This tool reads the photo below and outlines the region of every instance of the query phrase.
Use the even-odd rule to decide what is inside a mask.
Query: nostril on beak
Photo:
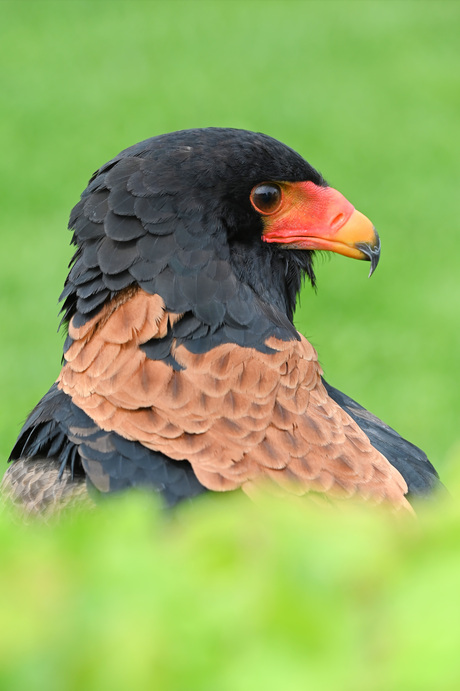
[[[346,218],[344,213],[338,213],[333,219],[331,223],[331,228],[333,231],[337,231],[344,223]]]

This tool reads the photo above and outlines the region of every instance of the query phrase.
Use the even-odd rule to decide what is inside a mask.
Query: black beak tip
[[[374,227],[375,239],[373,243],[357,243],[356,247],[366,256],[367,260],[371,262],[371,265],[368,277],[372,277],[371,276],[377,267],[380,257],[381,245],[379,236],[377,232]]]

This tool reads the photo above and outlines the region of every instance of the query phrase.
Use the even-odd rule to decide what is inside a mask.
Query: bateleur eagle
[[[323,379],[315,348],[293,327],[293,311],[304,276],[314,285],[313,261],[315,250],[329,250],[349,257],[370,260],[372,273],[379,259],[380,240],[371,223],[296,152],[266,135],[235,129],[211,128],[177,132],[154,137],[124,150],[95,173],[69,217],[76,249],[63,292],[63,322],[68,328],[62,368],[58,378],[27,419],[12,452],[2,491],[30,512],[48,512],[92,493],[107,493],[140,486],[154,488],[169,506],[203,492],[242,489],[249,494],[260,485],[299,495],[312,491],[336,497],[358,497],[409,507],[407,496],[426,493],[438,483],[437,474],[423,452]]]

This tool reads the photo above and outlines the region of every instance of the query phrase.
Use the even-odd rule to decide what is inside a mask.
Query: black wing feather
[[[71,399],[54,384],[31,413],[24,426],[10,456],[10,461],[25,459],[33,463],[34,457],[46,457],[63,469],[65,465],[72,462],[74,475],[89,477],[90,484],[102,493],[112,492],[134,487],[150,487],[160,494],[169,506],[207,491],[197,480],[190,464],[186,461],[173,461],[160,452],[151,451],[137,442],[124,439],[114,432],[107,432],[101,429],[80,409],[72,403]]]
[[[348,396],[323,381],[329,395],[358,425],[366,434],[375,448],[401,473],[408,485],[409,495],[425,495],[437,488],[442,486],[437,473],[424,452],[419,448],[403,438],[393,429]]]

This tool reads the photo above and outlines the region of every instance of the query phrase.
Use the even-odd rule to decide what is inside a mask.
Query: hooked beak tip
[[[377,232],[374,227],[375,238],[374,242],[362,242],[355,245],[357,249],[359,249],[371,263],[371,265],[368,277],[370,278],[376,269],[379,262],[380,257],[381,245],[379,236]]]

